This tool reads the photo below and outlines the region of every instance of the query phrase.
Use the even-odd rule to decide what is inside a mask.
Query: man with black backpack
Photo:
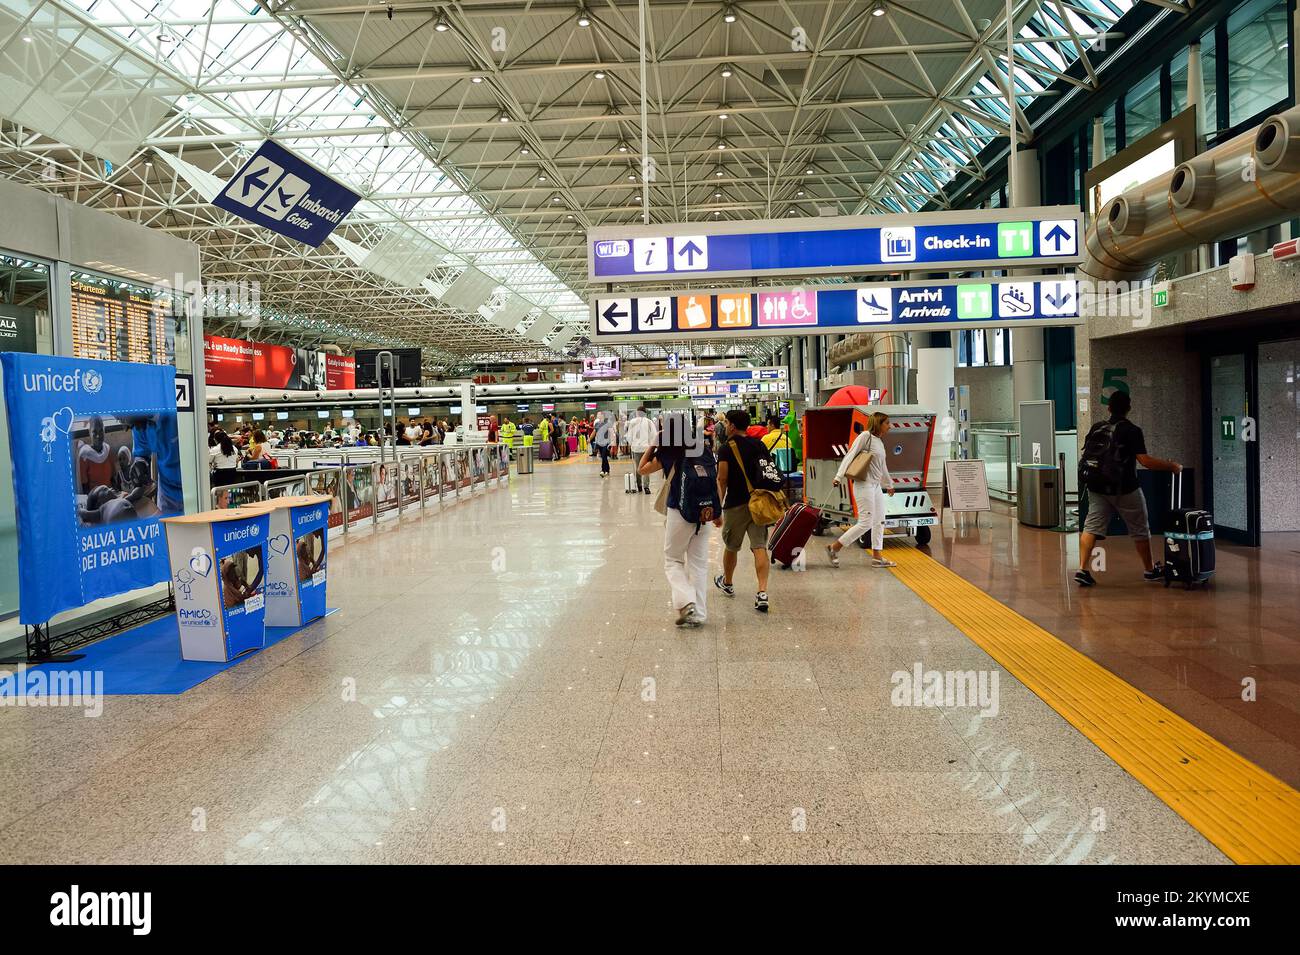
[[[1087,491],[1088,510],[1080,534],[1080,566],[1074,577],[1079,586],[1090,587],[1097,583],[1088,568],[1096,542],[1104,538],[1112,518],[1118,514],[1126,526],[1144,566],[1144,580],[1161,582],[1164,578],[1163,567],[1153,563],[1146,505],[1137,479],[1136,466],[1139,462],[1147,469],[1180,473],[1182,465],[1148,455],[1142,430],[1128,420],[1132,400],[1128,393],[1116,391],[1108,398],[1109,420],[1095,424],[1087,434],[1080,463],[1080,486]]]

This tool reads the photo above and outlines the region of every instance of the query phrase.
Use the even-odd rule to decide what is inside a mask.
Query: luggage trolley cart
[[[897,534],[914,537],[920,546],[931,540],[931,527],[938,523],[938,514],[925,487],[936,415],[915,406],[881,405],[840,405],[809,409],[805,414],[803,429],[804,451],[804,500],[821,509],[822,519],[814,533],[822,535],[830,524],[851,522],[856,519],[857,509],[849,481],[843,481],[840,488],[833,487],[835,473],[857,435],[868,427],[870,415],[877,411],[888,414],[893,426],[885,440],[888,470],[894,479],[895,495],[885,497],[886,509],[884,524],[886,535]],[[870,532],[858,540],[863,549],[871,547]]]

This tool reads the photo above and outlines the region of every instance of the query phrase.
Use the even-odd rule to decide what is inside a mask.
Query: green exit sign
[[[1169,302],[1169,287],[1168,283],[1162,283],[1153,287],[1152,294],[1152,306],[1155,308],[1163,308],[1167,306]]]

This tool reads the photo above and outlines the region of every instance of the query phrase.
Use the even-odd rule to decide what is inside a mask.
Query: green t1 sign
[[[1231,442],[1236,440],[1236,419],[1232,416],[1226,415],[1221,417],[1221,440]]]

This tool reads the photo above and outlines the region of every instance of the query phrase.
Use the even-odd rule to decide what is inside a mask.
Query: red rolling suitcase
[[[821,518],[821,512],[817,507],[801,502],[796,502],[787,511],[784,517],[776,524],[769,537],[768,548],[772,560],[786,567],[792,565],[798,551],[805,548]]]

